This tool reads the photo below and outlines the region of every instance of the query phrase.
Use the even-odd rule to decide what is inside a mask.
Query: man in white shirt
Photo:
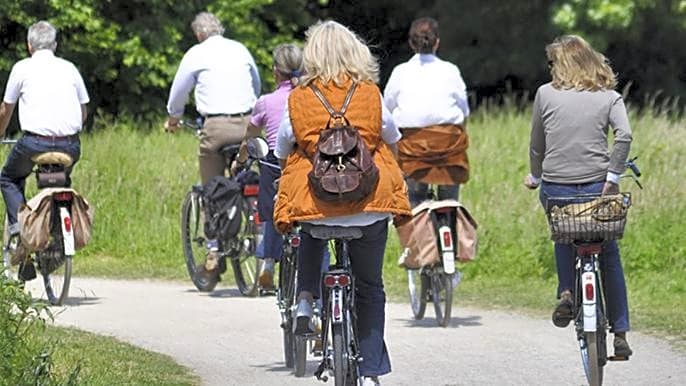
[[[34,167],[32,157],[41,153],[58,151],[68,154],[74,161],[67,172],[67,176],[80,157],[80,141],[78,135],[87,114],[86,105],[90,100],[82,78],[75,66],[70,62],[54,55],[56,47],[56,29],[46,21],[39,21],[28,28],[27,40],[28,50],[31,56],[16,63],[10,72],[2,104],[0,104],[0,136],[4,136],[7,127],[18,100],[19,106],[19,121],[23,135],[11,150],[0,175],[0,186],[6,206],[10,234],[17,234],[20,230],[17,221],[17,213],[21,204],[25,202],[24,192],[25,180]]]
[[[468,143],[465,129],[467,118],[470,112],[467,97],[465,83],[457,66],[435,56],[440,43],[437,20],[425,17],[414,21],[409,32],[409,43],[415,54],[410,60],[395,67],[384,90],[384,103],[391,112],[396,126],[402,130],[403,138],[398,144],[400,165],[408,177],[408,187],[412,204],[416,205],[427,197],[428,182],[438,185],[438,199],[458,199],[459,185],[468,179],[468,161],[466,157],[466,150]]]
[[[239,143],[245,138],[251,112],[261,88],[259,74],[253,57],[243,44],[223,37],[224,29],[217,17],[207,11],[197,14],[191,25],[192,30],[199,43],[190,48],[183,57],[172,84],[167,105],[168,118],[164,126],[168,131],[175,132],[178,128],[190,91],[194,88],[195,103],[197,111],[205,120],[200,134],[199,155],[199,166],[202,183],[205,184],[213,177],[224,174],[226,167],[225,159],[218,151],[225,145]],[[218,266],[217,256],[218,240],[207,240],[208,253],[204,274],[215,274]]]

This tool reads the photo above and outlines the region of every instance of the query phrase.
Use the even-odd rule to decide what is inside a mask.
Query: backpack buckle
[[[346,167],[343,163],[343,156],[341,155],[342,156],[338,156],[338,164],[335,166],[337,171],[340,172],[341,172],[346,169]]]

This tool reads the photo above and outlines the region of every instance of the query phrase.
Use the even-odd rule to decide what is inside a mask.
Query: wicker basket
[[[622,238],[624,231],[628,209],[631,205],[631,193],[621,193],[616,195],[607,195],[603,196],[596,194],[565,197],[551,197],[548,201],[546,212],[551,232],[551,239],[556,242],[566,244],[577,242],[597,242],[607,240],[616,240]]]

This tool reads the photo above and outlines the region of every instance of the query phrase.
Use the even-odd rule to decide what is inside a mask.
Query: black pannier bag
[[[214,176],[203,188],[203,198],[205,206],[205,234],[208,239],[219,239],[224,240],[236,237],[240,229],[242,218],[241,209],[242,187],[240,183],[223,176]]]

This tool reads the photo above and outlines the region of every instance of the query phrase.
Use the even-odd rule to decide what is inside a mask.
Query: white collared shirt
[[[9,76],[3,101],[9,104],[19,103],[19,120],[21,129],[35,134],[49,136],[66,136],[75,134],[82,129],[82,114],[81,105],[89,103],[89,97],[82,78],[75,66],[71,62],[55,56],[51,50],[43,49],[34,52],[32,56],[21,60],[14,65]]]
[[[391,112],[397,128],[420,128],[440,124],[461,124],[470,112],[468,104],[465,83],[457,66],[441,59],[432,54],[415,54],[410,60],[395,67],[388,81],[384,91],[384,103]]]
[[[197,111],[204,116],[210,114],[231,114],[245,112],[253,108],[261,89],[259,74],[254,59],[246,47],[239,42],[215,35],[191,47],[184,56],[179,66],[172,85],[167,105],[167,110],[170,116],[181,117],[190,92],[195,86],[195,103]]]

